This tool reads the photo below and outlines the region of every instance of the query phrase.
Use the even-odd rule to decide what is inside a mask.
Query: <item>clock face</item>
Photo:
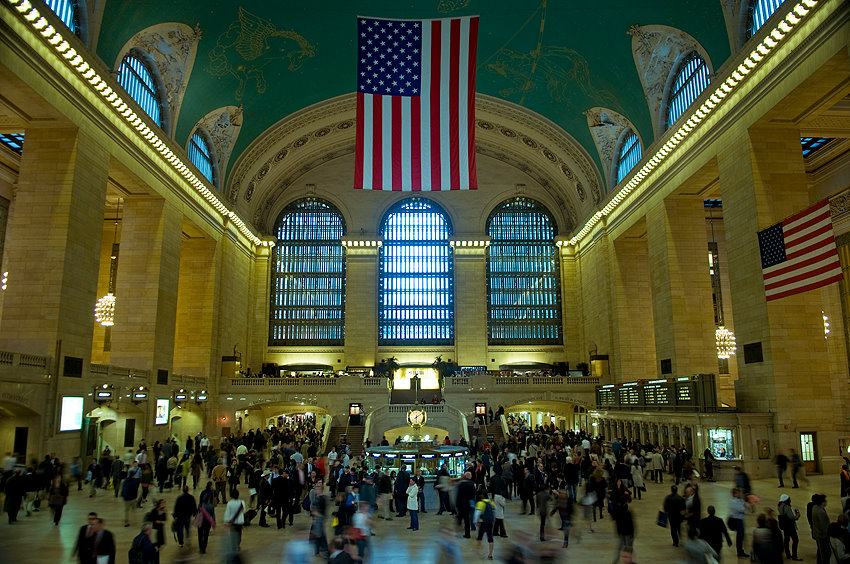
[[[407,415],[408,423],[412,426],[416,427],[420,427],[424,425],[427,419],[426,412],[419,410],[410,410]]]

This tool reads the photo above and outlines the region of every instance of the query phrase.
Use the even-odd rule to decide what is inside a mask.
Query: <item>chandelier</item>
[[[106,327],[110,327],[114,325],[115,296],[110,292],[98,299],[94,311],[95,321],[101,325]]]
[[[101,325],[108,328],[114,326],[114,315],[116,298],[115,295],[115,287],[117,271],[119,250],[118,235],[118,226],[121,200],[119,198],[115,220],[115,227],[114,236],[110,259],[110,267],[109,276],[108,293],[97,300],[94,310],[95,321]]]
[[[737,348],[735,334],[721,325],[716,328],[716,334],[715,332],[716,341],[717,355],[719,359],[728,359],[733,355],[735,355]]]

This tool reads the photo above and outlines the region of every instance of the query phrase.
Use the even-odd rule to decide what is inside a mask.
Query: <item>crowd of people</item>
[[[129,549],[130,562],[157,563],[170,528],[180,548],[196,528],[198,552],[206,553],[211,529],[219,525],[227,532],[226,556],[237,561],[244,527],[250,525],[295,530],[287,550],[294,562],[309,561],[318,554],[333,562],[365,561],[373,557],[373,520],[409,519],[409,530],[416,535],[423,513],[451,514],[458,537],[475,540],[490,560],[494,557],[495,538],[509,538],[508,504],[537,521],[541,550],[552,552],[552,532],[557,524],[559,547],[566,550],[576,526],[591,533],[599,520],[611,519],[616,533],[615,561],[629,561],[636,533],[632,505],[641,502],[648,485],[669,482],[670,491],[659,508],[658,524],[669,528],[673,546],[682,545],[682,559],[698,564],[720,560],[724,544],[731,547],[734,534],[736,555],[773,563],[798,559],[800,511],[793,508],[789,494],[781,495],[775,510],[753,493],[748,476],[737,468],[727,507],[702,506],[700,484],[710,476],[699,471],[686,447],[675,448],[616,438],[609,442],[581,431],[560,431],[550,424],[533,428],[509,415],[509,434],[497,445],[472,435],[462,473],[454,477],[445,463],[438,468],[434,487],[439,506],[426,508],[428,482],[421,469],[402,466],[372,471],[344,442],[331,448],[325,457],[320,451],[322,434],[312,418],[279,419],[276,426],[224,439],[216,446],[201,432],[180,443],[174,438],[148,446],[144,440],[121,456],[106,450],[86,465],[75,459],[67,466],[52,455],[24,470],[10,454],[4,461],[4,507],[11,525],[21,510],[37,510],[36,500],[45,500],[58,526],[71,489],[86,490],[90,498],[109,493],[122,499],[124,527],[140,527]],[[845,499],[835,522],[828,517],[825,495],[815,494],[805,510],[821,563],[828,564],[832,554],[839,564],[850,562],[849,505]],[[74,551],[82,564],[93,563],[115,551],[115,540],[96,513],[91,513],[80,531]],[[437,548],[440,562],[460,562],[460,549],[447,522],[441,520]],[[506,562],[529,562],[529,550],[519,530],[506,545]],[[841,476],[841,495],[850,494],[850,471],[845,464]],[[756,511],[756,527],[748,536],[743,521]],[[170,507],[161,494],[166,490],[181,492]]]

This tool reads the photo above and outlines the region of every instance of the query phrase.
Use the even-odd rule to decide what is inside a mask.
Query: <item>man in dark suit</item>
[[[77,536],[77,540],[72,551],[72,557],[76,555],[79,556],[80,564],[95,564],[94,547],[94,537],[97,518],[97,514],[91,511],[87,518],[87,524],[82,526],[79,531]]]
[[[288,514],[291,510],[293,495],[292,483],[286,470],[282,470],[280,474],[272,480],[272,491],[273,503],[276,509],[277,529],[285,528],[285,520]]]
[[[331,542],[330,553],[328,561],[329,564],[354,564],[354,561],[350,555],[344,550],[345,546],[344,542],[341,537],[336,536]]]
[[[701,538],[706,541],[717,554],[719,559],[721,552],[723,537],[725,536],[727,545],[731,546],[732,542],[725,524],[722,519],[716,516],[714,506],[710,505],[707,507],[708,517],[701,519],[698,527]]]
[[[116,558],[116,548],[113,534],[104,528],[104,520],[99,518],[95,520],[93,540],[93,548],[92,552],[94,557],[95,563],[99,558],[108,557],[108,564],[115,564]]]
[[[259,527],[270,527],[266,522],[267,507],[273,505],[273,493],[272,484],[273,478],[272,473],[269,469],[265,469],[262,473],[258,483],[258,492],[257,507],[260,514]]]
[[[397,475],[394,487],[394,496],[396,500],[396,507],[398,511],[397,517],[403,517],[406,515],[407,497],[406,491],[409,484],[410,476],[404,465]]]
[[[459,526],[462,520],[464,527],[464,538],[470,538],[470,520],[472,508],[471,503],[475,501],[476,494],[475,485],[472,479],[471,471],[463,474],[463,479],[457,484],[456,508],[456,519]]]
[[[673,546],[679,546],[679,536],[681,529],[681,524],[684,518],[684,514],[686,507],[685,500],[677,492],[678,488],[675,485],[671,487],[671,494],[664,499],[663,506],[664,511],[667,512]]]

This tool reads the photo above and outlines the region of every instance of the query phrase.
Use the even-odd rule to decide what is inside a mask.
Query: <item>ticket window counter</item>
[[[411,473],[417,469],[422,471],[423,476],[429,479],[436,478],[437,473],[443,462],[447,464],[449,474],[453,477],[459,477],[465,469],[466,458],[455,456],[442,456],[438,454],[420,454],[416,455],[388,454],[376,456],[373,454],[365,457],[364,462],[369,471],[378,471],[383,470],[389,474],[394,471],[398,474],[403,464]]]
[[[728,428],[712,428],[707,430],[706,442],[708,448],[716,460],[713,465],[714,473],[714,478],[718,480],[730,480],[734,478],[735,471],[734,467],[741,464],[741,456],[736,435],[736,430]],[[704,472],[704,457],[700,455],[700,462]]]

